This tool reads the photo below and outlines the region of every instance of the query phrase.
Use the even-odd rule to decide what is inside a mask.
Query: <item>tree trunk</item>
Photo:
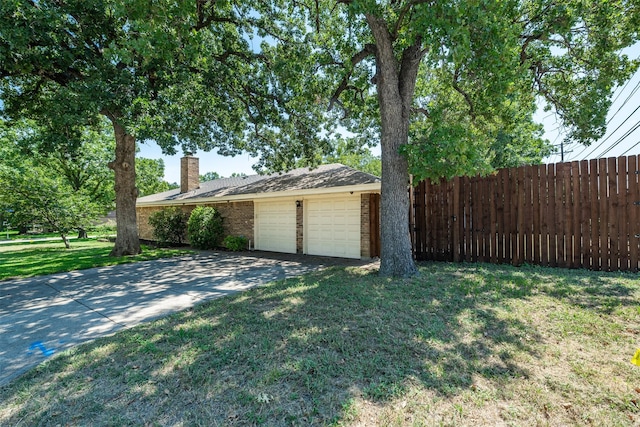
[[[66,249],[70,249],[70,244],[65,234],[64,233],[60,233],[60,235],[62,239]]]
[[[109,256],[115,257],[140,254],[141,250],[137,227],[136,210],[136,203],[137,195],[135,167],[135,138],[126,132],[123,126],[119,124],[116,117],[110,113],[104,113],[112,122],[116,139],[115,160],[108,165],[115,173],[116,215],[117,233],[115,245]]]
[[[83,228],[79,228],[78,231],[78,239],[87,239],[88,237],[87,231]]]
[[[401,146],[408,143],[409,117],[419,62],[417,55],[419,50],[415,52],[417,61],[412,61],[410,48],[405,49],[400,65],[396,59],[393,48],[393,42],[384,20],[367,14],[367,21],[376,41],[376,82],[381,118],[381,148],[382,170],[381,197],[381,253],[380,276],[409,277],[418,273],[413,257],[409,229],[409,186],[408,161],[399,151]]]

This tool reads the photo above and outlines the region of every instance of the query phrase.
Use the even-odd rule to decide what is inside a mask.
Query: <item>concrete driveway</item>
[[[211,252],[190,256],[84,270],[27,279],[0,281],[0,386],[55,354],[79,344],[192,306],[198,303],[287,277],[294,277],[330,265],[364,265],[363,261],[306,256],[254,252],[238,254]]]

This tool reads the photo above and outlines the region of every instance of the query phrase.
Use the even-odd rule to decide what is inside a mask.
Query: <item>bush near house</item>
[[[168,207],[153,213],[149,216],[149,223],[153,229],[153,234],[154,238],[160,245],[175,244],[182,244],[185,240],[185,232],[187,228],[187,223],[189,216],[180,209],[176,207]]]
[[[248,239],[243,236],[233,236],[229,235],[224,239],[223,243],[226,248],[231,251],[241,251],[247,248]]]
[[[224,230],[223,227],[223,219],[220,213],[213,207],[198,206],[192,211],[187,224],[187,233],[191,246],[200,249],[212,249],[218,247],[223,237]]]

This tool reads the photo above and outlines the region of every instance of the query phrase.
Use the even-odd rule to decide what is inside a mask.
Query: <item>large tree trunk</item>
[[[87,239],[88,237],[87,231],[83,228],[78,228],[78,234],[77,238],[80,239]]]
[[[112,122],[116,139],[115,160],[107,165],[116,172],[115,174],[116,213],[117,233],[115,245],[109,256],[115,257],[140,254],[141,250],[137,227],[136,210],[136,201],[138,193],[136,186],[135,161],[135,138],[126,132],[123,126],[119,124],[116,117],[109,113],[104,113]]]
[[[381,118],[381,149],[382,169],[381,200],[381,255],[380,274],[385,276],[408,277],[415,275],[418,271],[413,258],[409,229],[409,186],[408,161],[399,151],[401,146],[408,143],[409,117],[419,62],[419,50],[407,48],[399,65],[394,54],[391,36],[383,19],[368,14],[367,21],[376,41],[376,82]]]

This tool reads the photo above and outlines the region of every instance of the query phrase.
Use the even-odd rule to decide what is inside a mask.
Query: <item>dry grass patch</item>
[[[640,286],[637,275],[597,273],[525,267],[423,263],[419,279],[393,281],[359,269],[333,269],[268,285],[129,330],[57,356],[0,391],[0,425],[332,425],[336,426],[527,425],[582,425],[615,426],[636,425],[640,419],[639,368],[628,363],[640,340]]]

